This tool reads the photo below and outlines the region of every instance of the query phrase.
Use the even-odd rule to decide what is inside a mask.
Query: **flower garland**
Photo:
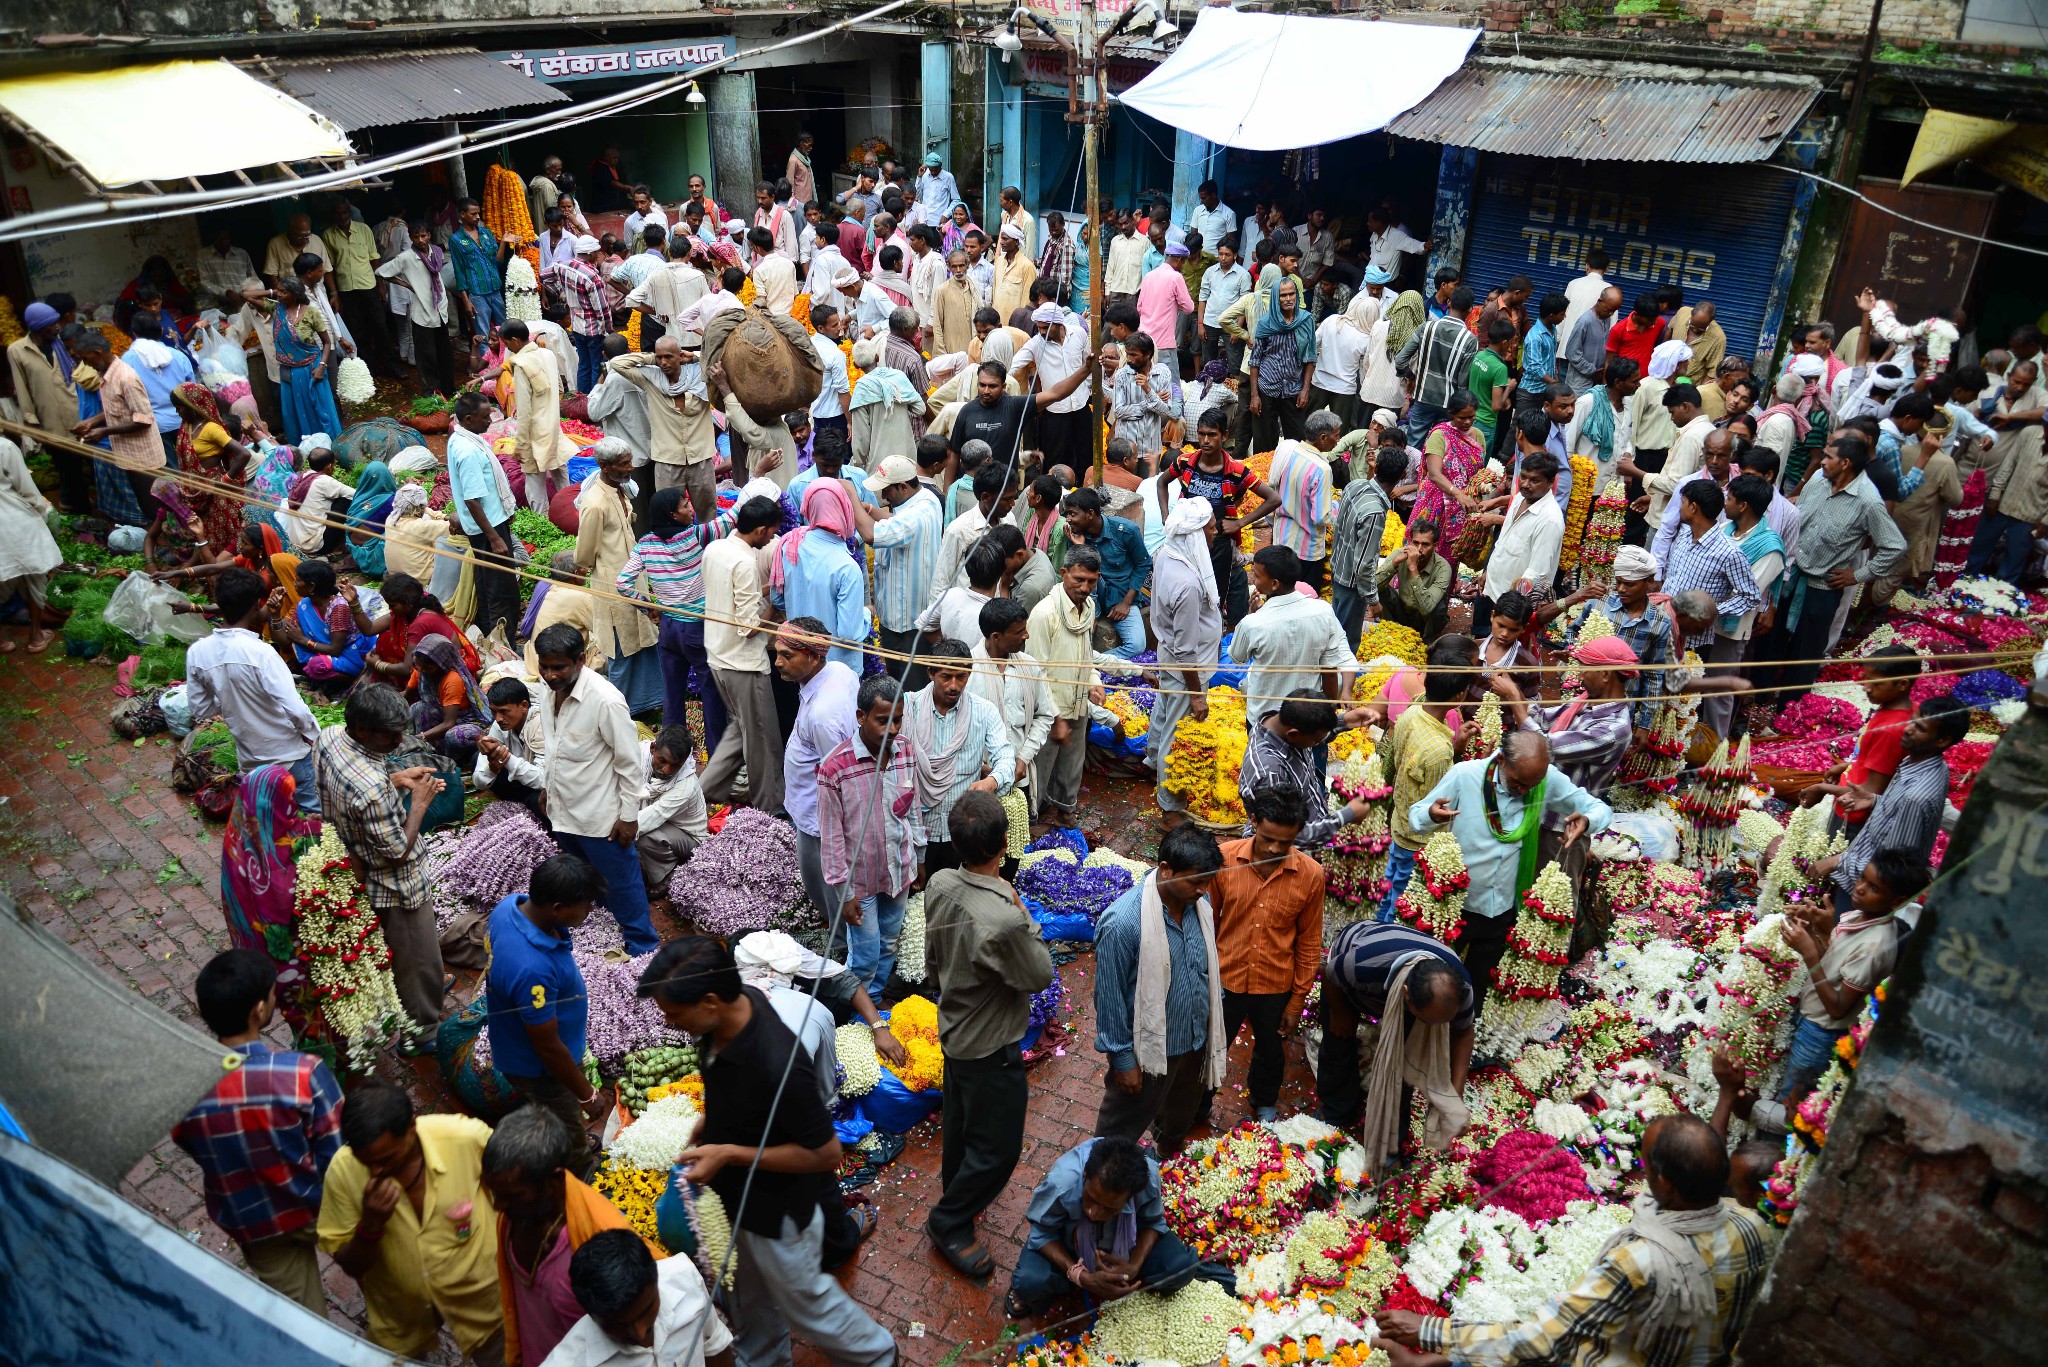
[[[1719,1001],[1719,1017],[1697,1036],[1693,1052],[1709,1056],[1717,1048],[1733,1056],[1751,1079],[1768,1078],[1782,1061],[1784,1046],[1779,1039],[1791,1022],[1795,977],[1801,976],[1802,960],[1782,940],[1783,915],[1764,917],[1747,935],[1713,982]]]
[[[685,1093],[677,1091],[650,1103],[638,1118],[619,1132],[607,1152],[619,1161],[644,1170],[667,1172],[681,1152],[690,1146],[702,1114],[700,1107]]]
[[[1870,1032],[1885,1003],[1889,985],[1881,982],[1868,998],[1858,1020],[1836,1044],[1836,1058],[1792,1116],[1791,1129],[1786,1138],[1786,1152],[1764,1184],[1765,1195],[1758,1209],[1780,1227],[1789,1223],[1825,1146],[1831,1121],[1854,1076]]]
[[[1601,488],[1585,527],[1579,555],[1581,582],[1610,582],[1612,565],[1625,531],[1628,502],[1625,482],[1618,477],[1611,479]],[[1578,475],[1575,468],[1574,475],[1576,493]]]
[[[1670,792],[1684,766],[1686,749],[1693,735],[1702,694],[1682,694],[1666,697],[1659,706],[1648,739],[1631,746],[1625,755],[1609,792],[1617,810],[1647,810],[1661,793]],[[1702,666],[1698,653],[1688,650],[1680,663],[1696,673]]]
[[[1507,950],[1492,972],[1494,995],[1481,1019],[1475,1051],[1486,1056],[1510,1056],[1532,1037],[1548,1003],[1558,999],[1557,980],[1562,969],[1569,961],[1568,948],[1575,917],[1573,888],[1569,877],[1554,860],[1539,872],[1527,892],[1507,940]]]
[[[1588,524],[1598,488],[1598,468],[1593,458],[1573,452],[1569,458],[1572,487],[1565,513],[1565,530],[1560,552],[1559,569],[1566,571],[1577,570]]]
[[[1194,1143],[1162,1165],[1161,1178],[1166,1220],[1172,1230],[1205,1260],[1240,1265],[1276,1246],[1283,1232],[1305,1211],[1316,1177],[1298,1149],[1283,1144],[1269,1129],[1249,1121],[1219,1137]]]
[[[910,1056],[905,1066],[883,1063],[910,1092],[923,1092],[941,1088],[943,1081],[944,1061],[938,1038],[936,1005],[927,997],[912,995],[896,1003],[889,1015],[890,1030]]]
[[[1468,515],[1448,555],[1453,565],[1476,570],[1484,567],[1493,543],[1494,527]],[[1465,491],[1468,496],[1481,503],[1496,495],[1504,482],[1505,476],[1491,465],[1481,465],[1468,480]]]
[[[839,1090],[841,1098],[858,1098],[870,1092],[880,1081],[882,1064],[874,1042],[872,1027],[857,1021],[837,1027],[835,1034],[836,1057],[843,1075]]]
[[[1382,539],[1378,553],[1382,559],[1390,555],[1405,543],[1405,523],[1397,511],[1389,509],[1384,519]]]
[[[1209,715],[1205,721],[1185,716],[1176,727],[1166,762],[1165,790],[1186,802],[1192,818],[1213,825],[1242,825],[1246,818],[1237,781],[1248,739],[1245,701],[1242,691],[1225,686],[1208,689]]]
[[[315,1020],[313,1033],[324,1034],[354,1071],[369,1071],[380,1047],[396,1038],[407,1022],[390,968],[391,955],[376,916],[363,899],[361,886],[351,869],[337,826],[329,824],[299,859],[295,870],[294,913],[299,950],[307,969],[307,1014]]]
[[[1170,1295],[1140,1292],[1103,1304],[1088,1340],[1095,1361],[1131,1364],[1169,1362],[1183,1364],[1211,1363],[1222,1357],[1228,1346],[1231,1331],[1244,1316],[1244,1304],[1213,1282],[1196,1278]]]
[[[668,1169],[655,1170],[639,1168],[618,1158],[608,1156],[597,1169],[592,1185],[616,1207],[634,1231],[646,1239],[658,1240],[658,1225],[654,1208],[666,1186]]]
[[[1447,944],[1453,943],[1462,929],[1464,907],[1470,880],[1456,837],[1448,826],[1433,835],[1417,855],[1412,877],[1394,906],[1399,919]]]
[[[1989,472],[1979,467],[1964,480],[1961,501],[1943,516],[1931,582],[1936,591],[1948,589],[1961,578],[1979,525],[1988,490]]]
[[[1311,1295],[1259,1304],[1231,1333],[1224,1360],[1228,1367],[1292,1367],[1296,1364],[1328,1364],[1332,1367],[1375,1367],[1388,1361],[1385,1353],[1371,1348],[1377,1333],[1368,1316],[1361,1316],[1363,1324],[1340,1316],[1321,1298]]]
[[[1739,741],[1732,759],[1726,738],[1722,740],[1696,782],[1676,801],[1677,810],[1690,819],[1679,826],[1681,861],[1688,868],[1710,871],[1726,864],[1732,851],[1733,832],[1744,786],[1754,778],[1750,760],[1750,742],[1746,733]]]
[[[1343,826],[1327,845],[1323,860],[1327,876],[1327,894],[1337,902],[1334,918],[1326,914],[1326,924],[1333,919],[1338,924],[1376,913],[1387,887],[1386,864],[1391,843],[1392,787],[1385,777],[1382,761],[1376,752],[1362,759],[1347,760],[1343,774],[1331,782],[1333,791],[1339,802],[1362,801],[1368,805],[1364,820]]]
[[[924,909],[924,893],[919,891],[912,894],[906,906],[906,912],[899,932],[895,973],[908,983],[921,985],[927,977],[927,926]]]

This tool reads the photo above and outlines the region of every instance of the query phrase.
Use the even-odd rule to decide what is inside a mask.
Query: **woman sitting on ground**
[[[380,627],[362,610],[354,584],[341,585],[330,562],[311,558],[299,564],[297,576],[301,597],[290,614],[280,610],[273,617],[273,638],[290,642],[307,680],[324,691],[335,695],[350,688],[361,674]]]
[[[456,760],[467,771],[474,763],[479,741],[489,725],[489,711],[480,688],[453,641],[444,636],[428,634],[415,645],[411,656],[419,677],[419,700],[412,708],[413,723],[421,739],[436,750]]]

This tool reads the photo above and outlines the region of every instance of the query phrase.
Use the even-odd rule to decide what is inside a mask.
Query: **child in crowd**
[[[665,900],[670,879],[678,865],[709,837],[707,805],[697,772],[694,742],[685,724],[667,725],[643,751],[646,798],[638,816],[637,850],[650,901]]]
[[[1901,643],[1880,648],[1864,660],[1861,685],[1875,709],[1862,727],[1851,756],[1827,772],[1827,781],[1802,790],[1798,800],[1807,807],[1830,795],[1836,797],[1837,820],[1852,836],[1866,818],[1878,794],[1882,793],[1903,761],[1903,732],[1913,715],[1912,686],[1922,670],[1917,650]]]

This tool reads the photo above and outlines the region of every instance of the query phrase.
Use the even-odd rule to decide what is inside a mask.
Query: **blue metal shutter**
[[[1624,290],[1626,310],[1636,295],[1673,283],[1683,287],[1688,302],[1711,299],[1728,340],[1729,355],[1754,356],[1798,180],[1765,166],[1721,167],[1663,164],[1586,163],[1483,154],[1476,176],[1463,278],[1478,300],[1517,273],[1530,276],[1537,296],[1562,288],[1583,273],[1583,251],[1602,244],[1610,257],[1607,279]]]

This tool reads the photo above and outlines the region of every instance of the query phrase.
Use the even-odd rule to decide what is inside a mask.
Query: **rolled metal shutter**
[[[1754,356],[1797,186],[1797,178],[1763,166],[1588,163],[1482,154],[1475,185],[1463,277],[1478,299],[1516,274],[1529,275],[1538,298],[1582,275],[1584,250],[1598,243],[1609,253],[1608,280],[1623,289],[1625,310],[1637,295],[1672,283],[1683,287],[1687,301],[1713,300],[1731,355]]]

